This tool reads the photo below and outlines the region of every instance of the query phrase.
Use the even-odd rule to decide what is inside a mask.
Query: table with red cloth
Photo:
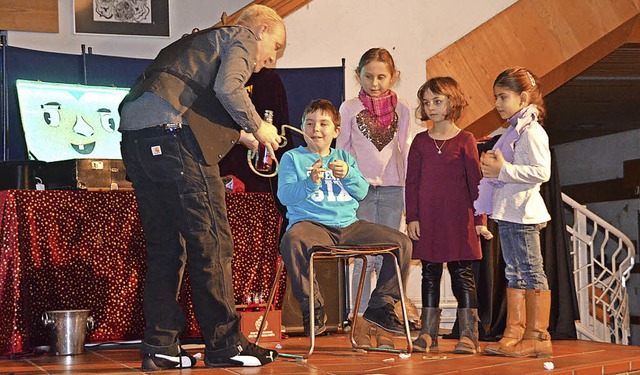
[[[28,352],[37,346],[50,344],[49,328],[44,326],[41,317],[44,311],[90,309],[96,327],[89,331],[87,340],[91,343],[142,339],[144,323],[142,301],[145,267],[145,243],[133,191],[53,191],[7,190],[0,193],[0,356]],[[281,220],[270,193],[229,193],[226,198],[229,219],[234,239],[233,275],[236,304],[242,304],[247,293],[268,292],[275,275],[278,250],[278,236]],[[183,337],[199,337],[200,332],[194,317],[188,282],[184,282],[179,298],[188,322]],[[284,279],[280,283],[278,301],[283,301]]]

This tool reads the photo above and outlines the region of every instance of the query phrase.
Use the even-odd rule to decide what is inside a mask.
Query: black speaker
[[[325,301],[325,310],[327,317],[327,331],[337,332],[343,329],[345,317],[345,263],[343,259],[321,259],[314,261],[315,271],[320,291]],[[293,294],[289,278],[287,278],[287,282],[285,294],[282,307],[282,328],[284,332],[288,334],[303,333],[302,313],[298,302],[295,298]]]
[[[36,189],[36,171],[41,163],[36,161],[0,161],[0,190],[13,189]]]

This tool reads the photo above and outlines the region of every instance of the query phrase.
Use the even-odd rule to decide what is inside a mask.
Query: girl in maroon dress
[[[415,114],[423,121],[430,120],[434,123],[430,130],[416,135],[409,152],[406,185],[406,210],[408,235],[414,242],[413,257],[422,260],[422,328],[418,338],[413,344],[415,351],[438,351],[437,341],[441,310],[439,306],[440,296],[440,282],[445,261],[451,277],[452,289],[458,303],[457,316],[460,326],[460,338],[454,350],[455,353],[474,354],[480,350],[478,343],[478,327],[477,300],[472,261],[482,258],[479,235],[483,235],[487,240],[493,237],[486,227],[486,215],[475,216],[473,205],[478,196],[478,186],[481,178],[476,141],[472,134],[457,127],[454,123],[461,117],[463,108],[467,103],[456,81],[448,76],[429,79],[418,91],[418,98],[421,103]]]

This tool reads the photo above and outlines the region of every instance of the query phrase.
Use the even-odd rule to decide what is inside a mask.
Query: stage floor
[[[257,368],[206,369],[200,360],[194,368],[183,372],[193,374],[383,374],[518,374],[573,374],[577,375],[604,374],[640,374],[640,347],[598,343],[587,341],[573,341],[565,340],[553,342],[554,356],[546,359],[528,358],[517,359],[482,355],[457,355],[452,353],[456,340],[439,339],[441,353],[434,354],[414,353],[408,358],[402,358],[399,354],[374,352],[360,353],[352,351],[347,334],[340,333],[316,338],[316,351],[306,362],[293,359],[281,358],[269,365]],[[0,374],[81,374],[98,373],[119,374],[140,372],[139,345],[121,346],[91,348],[84,354],[69,356],[32,355],[18,358],[0,360]],[[304,337],[290,337],[280,341],[278,351],[299,354],[307,348],[308,339]],[[203,345],[187,345],[189,352],[193,354],[203,351]],[[555,368],[552,372],[544,369],[544,362],[553,362]],[[403,339],[396,337],[397,348],[403,345]],[[178,371],[163,371],[162,374],[180,373]],[[263,343],[270,348],[278,343]],[[482,347],[488,343],[482,342]]]

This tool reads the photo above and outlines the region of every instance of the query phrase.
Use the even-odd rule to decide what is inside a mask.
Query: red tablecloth
[[[144,323],[142,311],[142,296],[145,265],[144,237],[141,229],[133,191],[98,192],[94,191],[41,191],[9,190],[0,192],[0,355],[25,352],[36,346],[49,344],[49,329],[43,325],[41,318],[42,312],[54,310],[90,309],[95,322],[95,329],[89,331],[88,342],[95,342],[142,339]],[[280,217],[269,193],[233,193],[227,195],[228,212],[235,243],[233,271],[236,303],[241,304],[246,293],[268,291],[275,275]],[[188,321],[184,336],[199,336],[200,332],[193,315],[189,287],[184,283],[180,298]],[[285,281],[281,281],[279,300],[281,302]]]

